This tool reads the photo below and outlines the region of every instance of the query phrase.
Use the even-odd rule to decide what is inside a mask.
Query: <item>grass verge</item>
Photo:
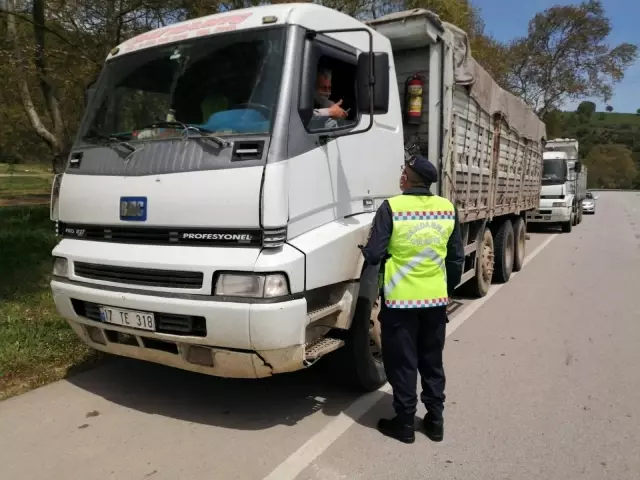
[[[20,197],[38,195],[47,195],[50,193],[53,180],[53,176],[29,176],[20,174],[16,174],[12,176],[0,177],[0,198]]]
[[[0,163],[0,174],[8,174],[12,172],[18,174],[52,174],[51,164],[18,164],[12,165],[5,163]]]
[[[57,315],[49,286],[51,266],[51,251],[56,242],[49,216],[48,205],[27,207],[0,207],[0,303],[0,400],[64,377],[74,370],[84,368],[92,364],[100,356],[82,343],[64,320]]]

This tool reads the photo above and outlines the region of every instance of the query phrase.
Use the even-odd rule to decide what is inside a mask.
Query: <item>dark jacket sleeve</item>
[[[447,253],[445,263],[447,278],[447,283],[449,295],[451,295],[456,287],[460,282],[462,276],[464,265],[464,248],[461,235],[461,230],[459,222],[457,208],[455,210],[455,220],[453,232],[449,238],[447,246]]]
[[[370,265],[376,265],[388,257],[387,250],[393,227],[393,222],[391,210],[389,203],[385,200],[378,209],[374,218],[369,238],[366,245],[361,249],[366,262]]]

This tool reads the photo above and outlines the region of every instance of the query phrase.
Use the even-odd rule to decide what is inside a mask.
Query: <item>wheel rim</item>
[[[492,279],[493,269],[493,251],[491,246],[487,240],[483,243],[481,259],[482,274],[483,282],[490,283]]]
[[[378,318],[380,310],[380,297],[377,298],[371,311],[370,320],[369,336],[370,348],[371,353],[374,359],[379,362],[382,361],[382,352],[381,329]]]

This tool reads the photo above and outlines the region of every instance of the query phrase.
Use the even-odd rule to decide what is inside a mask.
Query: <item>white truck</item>
[[[437,167],[441,178],[432,190],[455,200],[462,226],[466,258],[463,280],[479,295],[486,295],[492,280],[507,281],[512,271],[522,268],[525,251],[525,214],[538,205],[544,125],[522,101],[500,89],[470,55],[466,34],[426,10],[416,10],[378,19],[367,25],[337,11],[307,3],[265,6],[228,12],[172,25],[140,35],[111,50],[97,83],[88,90],[86,111],[65,173],[55,179],[51,209],[61,241],[55,248],[52,290],[58,310],[86,343],[99,350],[217,376],[257,378],[304,369],[321,358],[354,387],[373,391],[385,382],[377,317],[377,267],[366,267],[357,245],[365,243],[375,211],[384,199],[399,193],[398,181],[407,145],[421,150]],[[349,111],[348,118],[331,122],[314,114],[315,81],[319,70],[331,72],[332,97]],[[404,96],[410,78],[424,87],[411,89],[411,103]]]
[[[587,169],[579,160],[579,142],[575,139],[561,138],[549,140],[546,144],[543,156],[543,173],[539,208],[528,214],[528,222],[547,226],[560,225],[563,232],[570,233],[573,227],[581,223],[583,216],[583,200],[586,196],[586,190]]]

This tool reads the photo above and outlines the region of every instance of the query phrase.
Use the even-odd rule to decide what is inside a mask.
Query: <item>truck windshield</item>
[[[545,185],[566,183],[567,178],[567,166],[565,160],[561,159],[543,159],[543,167],[542,184]]]
[[[108,61],[98,82],[83,132],[83,140],[111,138],[115,141],[131,141],[162,137],[174,137],[183,134],[187,126],[218,135],[251,134],[266,133],[270,131],[283,64],[284,29],[280,27],[222,34],[139,51]]]

